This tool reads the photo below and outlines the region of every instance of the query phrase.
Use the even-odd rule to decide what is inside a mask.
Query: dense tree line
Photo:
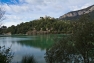
[[[38,31],[40,31],[42,29],[44,31],[46,31],[48,29],[49,30],[59,32],[57,33],[61,32],[65,33],[66,32],[70,32],[71,30],[71,28],[72,24],[71,26],[70,21],[65,21],[53,18],[52,18],[48,16],[46,17],[40,17],[40,19],[37,19],[29,22],[21,23],[16,26],[12,25],[12,26],[7,28],[6,26],[2,26],[0,29],[1,30],[0,33],[4,33],[11,32],[13,34],[26,34],[26,32],[31,30],[31,32],[34,28]],[[3,28],[4,27],[6,28]]]
[[[26,34],[26,32],[31,31],[33,31],[35,28],[38,32],[39,31],[42,29],[44,31],[50,30],[50,33],[55,33],[53,32],[60,33],[72,33],[73,25],[74,27],[75,23],[77,20],[72,21],[66,20],[68,21],[64,20],[61,20],[49,17],[50,16],[45,16],[47,17],[40,17],[40,19],[32,20],[33,21],[23,23],[23,22],[19,24],[16,26],[12,25],[12,26],[7,28],[6,26],[2,26],[0,29],[0,34],[11,32],[13,34]]]

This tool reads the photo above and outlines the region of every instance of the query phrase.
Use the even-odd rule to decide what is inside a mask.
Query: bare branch
[[[0,26],[3,24],[1,22],[5,19],[4,14],[5,14],[5,10],[1,5],[0,8]]]

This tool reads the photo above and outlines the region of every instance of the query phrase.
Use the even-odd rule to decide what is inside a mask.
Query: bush
[[[60,39],[60,41],[55,43],[50,49],[46,50],[46,54],[45,59],[46,57],[46,62],[51,63],[74,63],[72,62],[77,63],[94,63],[94,21],[90,19],[88,15],[84,15],[77,21],[73,22],[73,31],[72,29],[73,33],[71,34],[69,34],[71,35],[67,37],[63,37],[61,41]]]
[[[0,45],[0,63],[10,63],[13,57],[13,53],[11,52],[11,48],[9,47],[10,48],[5,48],[5,46],[3,46],[1,47]]]

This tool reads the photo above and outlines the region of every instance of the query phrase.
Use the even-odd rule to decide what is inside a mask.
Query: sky
[[[13,25],[17,26],[16,25],[21,23],[23,22],[27,22],[37,19],[41,18],[39,17],[50,16],[56,18],[58,18],[66,13],[71,12],[69,11],[74,11],[85,8],[94,4],[94,0],[0,0],[0,7],[2,7],[6,12],[4,16],[5,16],[5,18],[2,22],[3,25],[8,27],[12,25]]]

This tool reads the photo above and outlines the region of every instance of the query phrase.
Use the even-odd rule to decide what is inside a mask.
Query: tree
[[[81,55],[82,53],[82,55],[84,59],[84,63],[89,63],[90,61],[89,62],[90,57],[92,59],[94,56],[94,24],[92,23],[94,23],[89,17],[91,16],[87,15],[83,15],[77,23],[76,21],[76,25],[74,27],[73,39],[75,46],[79,52]]]
[[[5,12],[4,8],[0,7],[0,22],[6,18],[4,16]],[[0,23],[0,27],[2,24],[3,23]]]
[[[0,45],[0,63],[10,63],[13,57],[13,53],[11,52],[11,48],[5,48],[5,46],[3,46],[1,47]]]
[[[66,35],[66,37],[63,37],[61,41],[55,43],[52,47],[53,48],[48,49],[46,52],[46,56],[45,56],[48,63],[65,63],[69,62],[70,63],[75,62],[73,63],[77,62],[76,63],[82,62],[80,63],[94,63],[93,59],[94,57],[94,23],[89,17],[89,15],[84,15],[77,21],[73,22],[73,33],[69,35]]]
[[[0,45],[0,63],[10,63],[12,58],[13,58],[13,55],[11,51],[11,48],[5,48],[5,46],[3,46],[1,47]],[[1,6],[0,8],[0,25],[1,29],[0,27],[1,30],[8,28],[5,26],[3,26],[1,27],[2,24],[1,21],[5,19],[4,17],[5,11]]]
[[[16,28],[13,24],[11,27],[8,27],[7,32],[11,32],[13,34],[17,33],[16,32]]]
[[[7,27],[5,26],[1,26],[0,30],[0,34],[5,33],[6,33]]]

